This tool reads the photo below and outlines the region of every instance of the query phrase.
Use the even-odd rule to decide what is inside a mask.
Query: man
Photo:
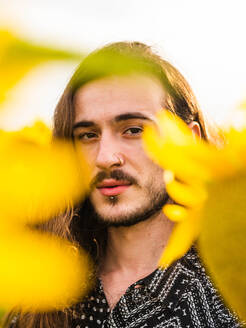
[[[141,135],[146,124],[156,124],[155,114],[161,110],[169,110],[180,116],[196,134],[207,140],[204,123],[193,93],[185,80],[175,68],[152,52],[150,48],[140,43],[117,43],[105,47],[89,55],[74,74],[56,109],[54,125],[54,136],[64,138],[74,138],[75,148],[82,148],[93,168],[93,178],[91,192],[87,200],[75,209],[76,214],[67,223],[71,238],[88,250],[95,262],[96,284],[88,296],[67,313],[65,326],[77,328],[81,327],[182,327],[186,328],[199,327],[236,327],[240,326],[221,300],[206,274],[194,247],[181,259],[165,270],[158,269],[158,261],[172,231],[173,224],[163,213],[161,209],[170,200],[165,190],[163,179],[163,170],[149,159],[142,146]],[[55,327],[62,326],[55,317],[50,317],[45,327]]]

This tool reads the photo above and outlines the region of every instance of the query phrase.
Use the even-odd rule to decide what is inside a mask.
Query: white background
[[[235,109],[246,97],[246,0],[70,0],[0,0],[0,25],[10,27],[17,30],[19,34],[36,41],[65,48],[87,52],[112,41],[129,40],[138,40],[153,46],[162,55],[181,71],[193,88],[203,110],[218,123],[225,122],[239,116],[235,115]],[[16,96],[14,101],[10,101],[5,107],[7,111],[0,111],[0,126],[7,128],[15,128],[28,123],[39,117],[50,123],[54,107],[77,63],[54,63],[42,66],[31,73],[15,88]]]

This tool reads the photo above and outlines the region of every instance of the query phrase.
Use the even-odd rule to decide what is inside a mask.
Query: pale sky
[[[134,40],[141,41],[153,46],[165,58],[178,68],[188,81],[195,92],[203,111],[219,123],[224,122],[232,117],[234,108],[246,98],[246,44],[245,40],[246,24],[245,14],[246,10],[246,0],[103,0],[0,0],[0,25],[15,28],[19,34],[34,40],[75,50],[90,51],[111,41]],[[76,63],[56,63],[43,66],[30,73],[21,84],[16,87],[16,100],[7,104],[8,115],[0,114],[0,127],[15,128],[29,123],[36,118],[41,118],[49,123],[55,106],[69,78],[76,67]]]

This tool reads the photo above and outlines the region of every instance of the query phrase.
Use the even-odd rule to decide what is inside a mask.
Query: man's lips
[[[128,188],[129,188],[131,184],[129,181],[121,180],[120,181],[112,179],[105,179],[102,183],[98,184],[96,188],[99,190],[102,195],[107,196],[113,196],[118,195],[122,193]]]

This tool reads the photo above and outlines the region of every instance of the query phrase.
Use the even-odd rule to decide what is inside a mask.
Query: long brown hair
[[[150,47],[142,43],[136,42],[120,42],[108,45],[92,53],[85,58],[75,72],[67,86],[55,110],[53,134],[55,138],[69,139],[73,139],[74,107],[74,96],[77,90],[90,81],[104,77],[114,75],[126,75],[132,73],[140,73],[149,74],[158,78],[161,82],[167,94],[167,96],[164,106],[171,111],[180,117],[188,124],[193,121],[198,122],[200,126],[202,137],[207,140],[207,136],[203,118],[196,99],[190,87],[187,82],[177,69],[152,51]],[[73,241],[88,251],[96,265],[97,259],[98,248],[94,241],[96,240],[100,246],[101,251],[104,251],[107,240],[107,231],[106,227],[97,222],[91,205],[89,199],[86,199],[83,204],[76,206],[74,210],[70,210],[39,228],[46,230]],[[40,328],[63,327],[69,327],[69,320],[72,309],[64,309],[64,311],[34,314],[19,314],[16,327],[27,328],[31,327]],[[6,327],[13,316],[12,312],[6,321]]]

